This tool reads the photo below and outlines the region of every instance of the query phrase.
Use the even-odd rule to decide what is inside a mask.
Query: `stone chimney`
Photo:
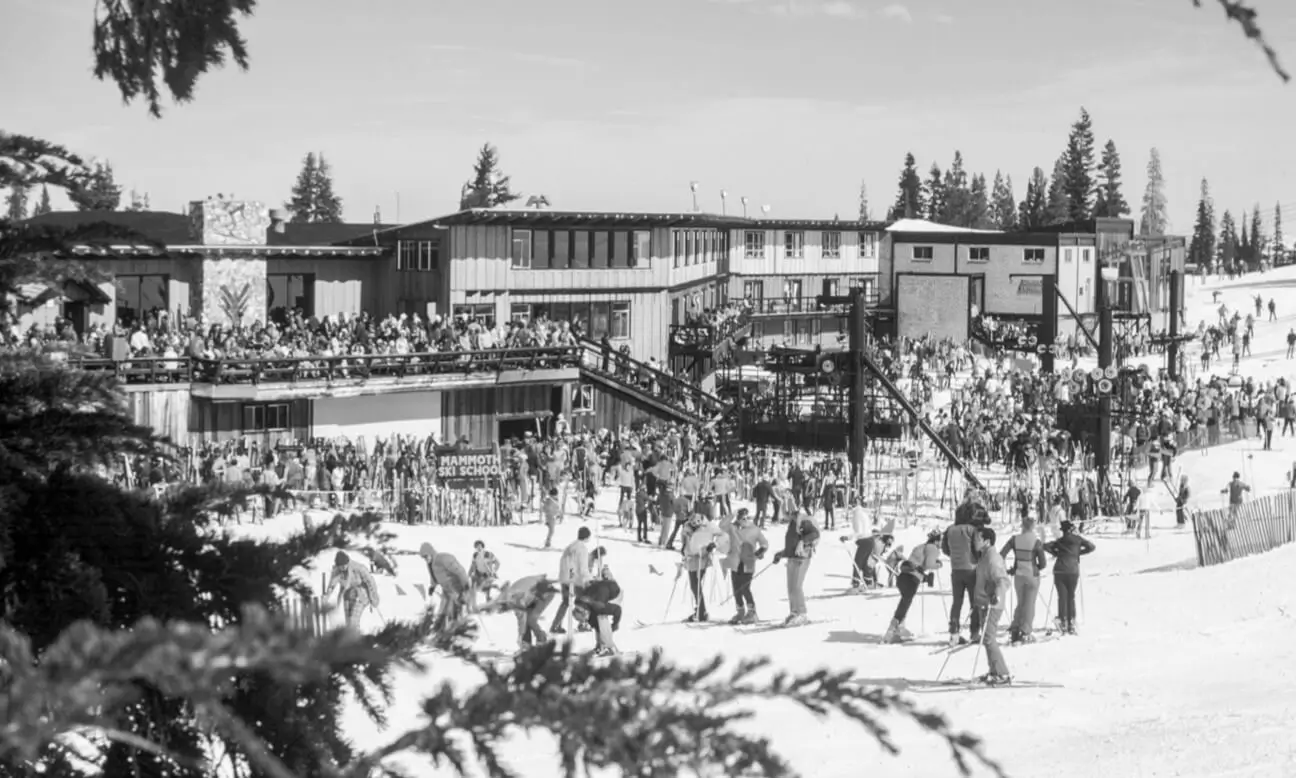
[[[215,246],[257,246],[267,244],[267,231],[272,224],[269,209],[261,202],[228,200],[221,198],[210,198],[190,203],[190,238],[195,244]]]
[[[269,211],[269,216],[271,225],[270,229],[277,234],[283,234],[285,231],[285,224],[291,219],[291,213],[284,209],[274,209]]]

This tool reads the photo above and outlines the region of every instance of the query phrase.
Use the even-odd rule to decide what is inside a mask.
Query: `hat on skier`
[[[344,552],[338,551],[335,556],[334,563],[334,567],[342,567],[347,565],[350,560],[348,555]]]
[[[1074,529],[1074,525],[1070,520],[1065,520],[1060,523],[1059,527],[1064,534],[1070,532]]]
[[[927,542],[932,543],[939,542],[944,534],[938,529],[934,529],[928,532],[927,538]]]
[[[429,543],[424,542],[420,547],[419,552],[420,556],[426,559],[431,559],[436,553],[434,547]]]

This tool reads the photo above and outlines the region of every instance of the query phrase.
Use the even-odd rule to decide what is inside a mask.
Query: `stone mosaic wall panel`
[[[203,201],[195,201],[190,204],[190,238],[197,245],[237,246],[266,245],[267,231],[271,224],[269,207],[259,202],[208,199]]]
[[[218,323],[228,326],[248,326],[255,322],[265,322],[266,315],[267,293],[266,262],[263,257],[220,257],[208,256],[202,260],[202,309],[205,325]]]

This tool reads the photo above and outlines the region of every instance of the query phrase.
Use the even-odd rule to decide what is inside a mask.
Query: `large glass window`
[[[313,276],[302,274],[267,274],[266,314],[269,320],[281,323],[286,320],[287,314],[296,309],[300,310],[304,317],[308,318],[314,315],[313,304]]]
[[[115,277],[116,297],[116,321],[126,327],[132,326],[154,312],[168,311],[168,285],[169,277],[165,275],[124,275]]]

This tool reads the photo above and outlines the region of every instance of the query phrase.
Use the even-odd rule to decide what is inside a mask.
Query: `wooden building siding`
[[[177,446],[190,446],[191,398],[189,384],[176,385],[126,385],[122,387],[124,397],[135,423],[150,427],[157,434],[168,438]]]
[[[442,393],[442,443],[452,445],[465,436],[473,447],[484,447],[498,442],[501,435],[521,437],[525,431],[536,432],[536,420],[545,434],[552,432],[552,424],[557,415],[570,410],[569,403],[563,398],[570,388],[562,384],[505,385],[492,391],[450,391]]]
[[[860,240],[860,230],[844,228],[840,231],[828,230],[731,230],[730,272],[742,275],[878,273],[880,269],[884,241],[882,233],[868,232],[875,237],[871,243]],[[785,250],[787,232],[800,232],[804,238],[802,258],[788,257]],[[824,232],[834,232],[840,235],[840,256],[835,258],[824,256]],[[747,257],[747,232],[760,232],[764,237],[763,250],[759,256]]]
[[[612,393],[597,384],[593,384],[594,412],[574,414],[571,421],[573,431],[596,431],[600,429],[607,429],[613,431],[639,423],[644,423],[654,420],[655,416]]]
[[[664,228],[651,229],[650,258],[647,264],[635,267],[587,267],[567,268],[535,267],[531,269],[513,268],[511,254],[513,228],[499,225],[458,225],[450,228],[448,256],[443,253],[442,262],[449,262],[448,283],[450,304],[455,304],[457,295],[476,292],[571,290],[582,289],[660,289],[671,285],[671,230]],[[552,251],[551,240],[564,252],[572,236],[588,244],[591,257],[619,251],[616,240],[609,245],[591,238],[588,230],[533,230],[533,256],[549,256]]]
[[[245,440],[256,443],[262,450],[273,447],[284,441],[307,441],[313,437],[313,401],[308,399],[289,400],[269,405],[289,405],[289,424],[287,428],[268,430],[245,429],[245,407],[267,403],[216,402],[203,398],[191,398],[190,403],[189,425],[191,445],[204,442],[218,442],[228,440]]]
[[[895,238],[893,257],[893,276],[884,285],[893,287],[901,274],[936,275],[984,275],[984,313],[1004,315],[1037,315],[1043,311],[1040,293],[1034,291],[1034,280],[1043,275],[1056,273],[1057,267],[1057,244],[1055,236],[1039,235],[1037,242],[1030,242],[1026,235],[1018,234],[1007,237],[1011,242],[996,242],[996,234],[941,236],[941,240],[927,240],[919,236],[899,236]],[[1043,261],[1025,261],[1026,250],[1042,251]],[[985,249],[989,256],[983,260],[973,260],[972,249]],[[930,258],[922,257],[919,252],[926,252]]]
[[[442,443],[452,445],[465,437],[472,447],[488,446],[496,441],[496,394],[491,391],[442,391]]]
[[[853,285],[871,279],[875,285],[883,284],[879,277],[871,274],[857,273],[846,274],[829,274],[744,275],[730,277],[728,281],[728,294],[731,299],[742,299],[749,297],[766,300],[779,300],[789,296],[803,298],[814,297],[823,294],[847,295]],[[800,283],[799,294],[794,286]]]
[[[387,265],[384,258],[271,258],[266,260],[266,275],[306,275],[313,279],[314,314],[318,317],[343,313],[349,315],[367,311],[379,316],[394,311],[380,307],[381,296],[378,292],[383,269]]]

